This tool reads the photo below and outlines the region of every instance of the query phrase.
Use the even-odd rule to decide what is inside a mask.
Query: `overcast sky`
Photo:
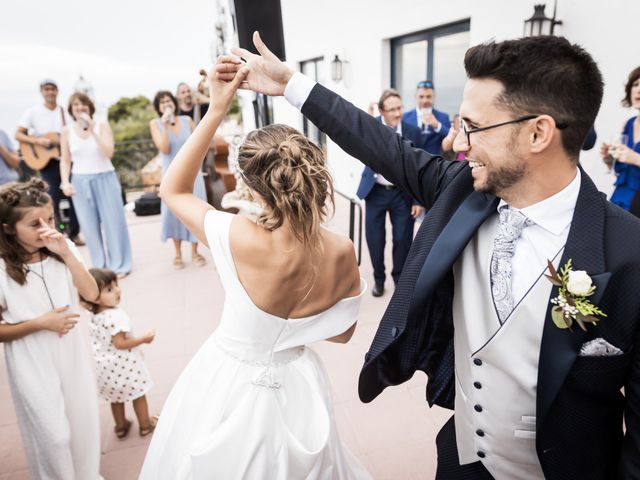
[[[215,0],[150,1],[122,0],[91,2],[75,0],[47,1],[4,1],[0,18],[0,128],[6,131],[12,138],[22,111],[33,104],[41,101],[38,84],[42,78],[51,77],[57,81],[60,89],[58,101],[64,106],[80,74],[93,85],[97,103],[110,105],[122,96],[144,95],[151,98],[157,90],[166,89],[173,91],[181,80],[195,86],[200,78],[198,71],[211,65],[211,52],[216,16]]]

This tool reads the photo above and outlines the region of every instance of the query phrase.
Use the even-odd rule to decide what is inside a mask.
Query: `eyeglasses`
[[[424,88],[433,89],[434,87],[434,85],[432,81],[419,81],[416,88]]]
[[[463,119],[460,119],[460,128],[465,135],[467,140],[467,144],[470,148],[470,135],[473,133],[484,131],[496,128],[505,125],[518,123],[534,119],[538,117],[543,114],[531,114],[520,117],[513,120],[507,121],[484,127],[481,127],[473,129],[469,129]],[[560,122],[556,122],[556,128],[562,130],[567,129],[569,125],[565,123]]]
[[[386,109],[381,109],[382,112],[393,112],[398,111],[402,112],[404,107],[401,105],[399,106],[398,106]]]

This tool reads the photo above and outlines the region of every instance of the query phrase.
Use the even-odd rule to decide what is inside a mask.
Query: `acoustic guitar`
[[[60,147],[60,135],[54,132],[50,132],[40,137],[49,139],[52,143],[48,148],[40,145],[20,142],[20,152],[26,164],[33,170],[40,170],[47,166],[47,165],[52,158],[59,158],[61,154]]]

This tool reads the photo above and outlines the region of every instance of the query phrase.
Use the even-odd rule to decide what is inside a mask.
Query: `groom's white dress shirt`
[[[460,463],[465,464],[480,460],[497,479],[543,478],[535,449],[535,416],[538,357],[551,286],[543,274],[549,259],[557,266],[568,235],[580,188],[581,176],[577,167],[575,178],[562,190],[545,200],[518,210],[532,221],[516,242],[512,263],[512,289],[515,309],[502,326],[493,307],[490,280],[490,264],[497,224],[497,216],[493,216],[483,224],[454,265],[455,288],[453,310],[455,334],[456,394],[456,428]],[[285,89],[285,99],[300,110],[315,85],[313,80],[297,72],[292,76]],[[501,201],[498,208],[506,203]]]

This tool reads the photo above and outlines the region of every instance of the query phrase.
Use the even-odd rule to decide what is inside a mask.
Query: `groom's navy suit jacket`
[[[571,259],[575,270],[584,270],[592,277],[597,288],[590,300],[608,315],[585,332],[575,325],[572,330],[560,330],[551,320],[549,303],[540,348],[537,394],[536,450],[547,479],[591,479],[640,478],[640,221],[607,201],[583,170],[580,190],[561,264]],[[472,176],[466,162],[450,162],[415,148],[368,115],[324,87],[316,84],[301,111],[344,150],[384,176],[428,208],[428,212],[415,238],[394,294],[384,314],[360,374],[359,393],[363,402],[371,402],[385,387],[407,381],[419,369],[427,374],[426,398],[429,403],[454,408],[454,371],[452,302],[454,293],[452,266],[481,224],[495,212],[499,198],[474,191]],[[578,356],[582,343],[600,337],[623,351],[622,355],[598,357]],[[550,299],[559,294],[554,286]],[[623,413],[627,432],[623,434]]]

